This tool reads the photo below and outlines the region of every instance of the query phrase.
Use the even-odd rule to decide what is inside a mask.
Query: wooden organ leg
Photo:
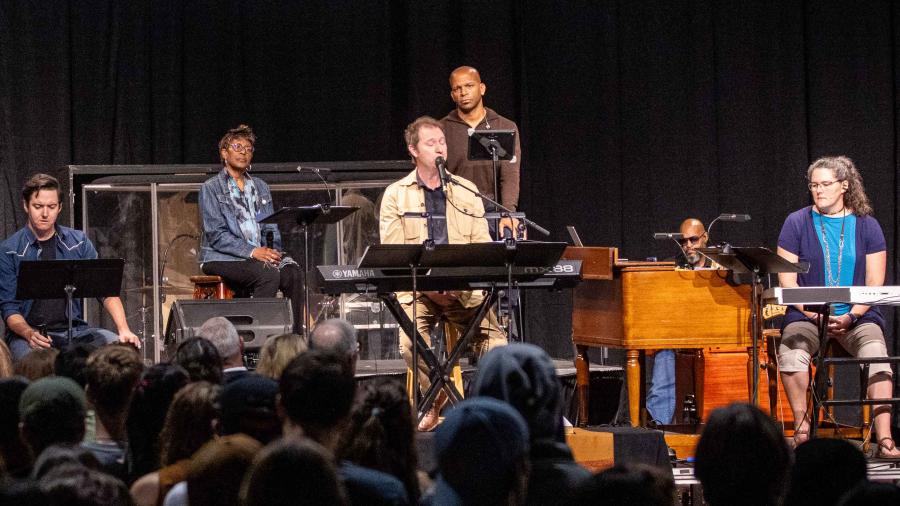
[[[576,371],[576,393],[579,404],[577,426],[584,427],[588,426],[589,408],[589,371],[590,363],[588,353],[588,346],[582,345],[576,345],[575,365]]]
[[[626,376],[629,406],[629,414],[632,426],[636,427],[640,426],[641,388],[642,378],[640,364],[640,350],[632,349],[628,349],[626,361]]]

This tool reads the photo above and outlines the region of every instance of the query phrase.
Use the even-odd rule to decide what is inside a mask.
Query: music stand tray
[[[467,160],[492,160],[494,150],[496,150],[497,156],[496,160],[511,160],[515,152],[515,130],[491,129],[486,129],[482,130],[474,130],[470,135],[468,139],[468,147]]]
[[[74,285],[76,298],[84,298],[118,296],[120,292],[125,259],[79,259],[76,260],[21,261],[17,281],[16,298],[20,300],[45,299],[66,299],[66,285]]]
[[[332,223],[336,223],[342,220],[359,209],[359,207],[347,206],[332,206],[320,204],[308,206],[284,207],[257,221],[265,224],[272,223],[289,228],[294,225],[328,224]]]
[[[66,299],[68,323],[67,330],[67,344],[71,343],[72,329],[73,301],[77,292],[78,298],[119,296],[124,266],[124,259],[78,259],[69,260],[24,261],[20,263],[17,284],[16,298],[20,300],[47,299]]]

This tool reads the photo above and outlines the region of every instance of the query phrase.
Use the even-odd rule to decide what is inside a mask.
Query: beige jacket
[[[420,244],[428,238],[427,220],[423,218],[404,218],[406,212],[426,213],[424,191],[418,186],[415,169],[406,176],[393,183],[386,189],[381,201],[379,225],[381,244]],[[453,184],[449,184],[446,189],[448,202],[446,213],[448,240],[452,244],[461,244],[491,242],[486,218],[477,218],[484,215],[483,201],[472,193]],[[464,307],[474,307],[480,304],[483,299],[481,292],[462,292],[459,298]],[[400,303],[410,303],[412,299],[411,292],[397,293]],[[456,175],[455,179],[470,189],[475,190],[475,184]]]

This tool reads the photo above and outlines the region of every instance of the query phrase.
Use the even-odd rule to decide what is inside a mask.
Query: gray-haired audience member
[[[243,358],[243,343],[235,327],[228,319],[219,316],[206,320],[198,330],[197,334],[213,343],[223,361],[223,366],[224,385],[250,373],[244,365]]]
[[[526,491],[529,475],[529,435],[526,423],[518,412],[507,403],[488,397],[477,397],[464,400],[450,411],[442,424],[438,426],[434,439],[434,449],[439,472],[433,495],[424,498],[423,503],[430,505],[524,505],[526,500]]]
[[[348,321],[336,318],[327,320],[317,325],[310,336],[308,346],[309,350],[330,350],[342,356],[346,356],[351,365],[351,369],[355,372],[359,353],[359,346],[356,329]]]
[[[530,435],[530,456],[531,472],[528,484],[527,504],[532,505],[564,504],[569,502],[571,492],[581,483],[591,477],[591,473],[575,462],[572,453],[565,440],[563,425],[563,404],[562,389],[552,360],[546,352],[538,346],[522,343],[511,343],[510,345],[493,349],[482,360],[472,388],[472,395],[492,397],[508,403],[518,411],[527,423]]]
[[[790,453],[781,430],[770,417],[751,404],[736,403],[714,410],[711,414],[699,441],[696,452],[695,474],[702,484],[704,496],[711,506],[749,506],[782,504],[787,488],[790,465]]]
[[[356,390],[354,374],[345,355],[340,355],[332,351],[311,350],[298,356],[290,362],[283,372],[279,384],[279,414],[283,419],[283,430],[285,437],[305,436],[325,447],[330,452],[334,453],[341,434],[347,424]],[[408,504],[408,497],[401,481],[386,473],[362,467],[346,461],[338,463],[338,473],[347,491],[351,505],[391,505]]]

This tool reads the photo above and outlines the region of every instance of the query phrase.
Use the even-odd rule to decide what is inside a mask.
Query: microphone
[[[450,181],[449,175],[447,174],[446,167],[446,161],[443,157],[439,156],[435,159],[435,163],[438,170],[441,183],[441,186],[444,187],[446,183],[449,183]]]
[[[683,239],[684,235],[680,233],[672,233],[664,232],[662,233],[654,233],[652,237],[656,240],[662,240],[671,239],[676,240]]]
[[[717,219],[721,221],[738,222],[746,222],[751,220],[751,216],[748,214],[729,214],[721,214]]]
[[[750,221],[751,218],[749,214],[743,214],[723,213],[711,221],[706,231],[707,235],[707,240],[710,240],[711,236],[711,231],[713,226],[717,221],[736,222],[745,222]]]

